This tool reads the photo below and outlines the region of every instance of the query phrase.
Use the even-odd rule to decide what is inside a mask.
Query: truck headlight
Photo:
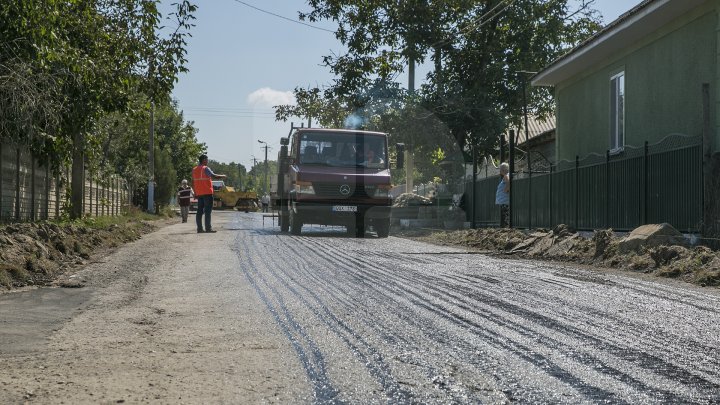
[[[378,185],[375,191],[374,197],[379,198],[386,198],[389,196],[389,192],[392,187],[391,185],[387,184],[381,184],[383,185]]]
[[[295,184],[295,190],[297,194],[315,195],[315,192],[311,182],[301,181],[297,181]]]

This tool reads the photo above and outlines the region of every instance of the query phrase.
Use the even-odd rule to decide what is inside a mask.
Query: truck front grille
[[[366,188],[364,184],[344,183],[328,183],[314,182],[313,187],[317,196],[335,198],[348,198],[367,197]]]

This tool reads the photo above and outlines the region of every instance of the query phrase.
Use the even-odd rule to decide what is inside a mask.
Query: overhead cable
[[[300,21],[289,18],[269,11],[259,8],[244,1],[240,0],[232,0],[238,3],[246,6],[256,10],[270,15],[285,20],[319,30],[328,32],[335,33],[335,31],[319,27]]]

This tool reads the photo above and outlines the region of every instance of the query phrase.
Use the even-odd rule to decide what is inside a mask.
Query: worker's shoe
[[[211,230],[206,230],[205,233],[217,233],[217,231],[213,229],[209,229]]]
[[[204,233],[206,232],[202,229],[198,229],[197,232],[198,233]]]

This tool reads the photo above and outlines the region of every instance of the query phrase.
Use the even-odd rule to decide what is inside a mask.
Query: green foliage
[[[280,105],[275,107],[276,120],[285,122],[291,117],[299,117],[305,120],[313,120],[323,127],[342,128],[345,124],[345,119],[348,114],[348,110],[338,99],[325,97],[319,88],[310,88],[306,89],[298,87],[294,89],[295,105]]]
[[[437,148],[437,149],[432,151],[431,154],[431,160],[432,164],[436,165],[445,160],[446,156],[445,151],[441,148]]]
[[[267,177],[265,176],[266,170],[265,162],[258,161],[256,165],[252,167],[247,176],[248,191],[255,191],[260,193],[264,190],[270,191],[270,185],[273,178],[277,176],[278,170],[277,161],[267,160]],[[267,178],[267,183],[265,182]]]
[[[159,207],[167,206],[175,195],[177,190],[178,184],[177,174],[172,162],[170,154],[167,150],[156,147],[154,155],[155,179],[154,200]]]
[[[106,114],[98,120],[94,134],[89,137],[90,170],[94,173],[118,173],[134,187],[144,187],[149,175],[148,160],[148,149],[150,114],[150,104],[145,96],[137,95],[129,105],[129,111]],[[181,178],[190,180],[192,167],[196,164],[198,156],[206,150],[205,144],[198,142],[196,138],[197,131],[192,122],[186,122],[175,101],[165,100],[155,105],[155,132],[156,162],[159,153],[169,160],[160,166],[156,163],[155,170],[156,183],[163,178],[163,187],[166,182],[171,181],[172,196]],[[166,194],[159,195],[156,190],[157,201],[166,204],[169,200]]]
[[[208,163],[209,167],[216,173],[225,175],[228,177],[224,181],[227,186],[231,186],[239,190],[244,190],[247,186],[247,170],[244,165],[235,162],[223,163],[210,159]]]
[[[60,161],[67,161],[72,153],[73,177],[81,176],[86,160],[84,155],[94,142],[86,135],[93,132],[95,123],[103,114],[126,111],[135,93],[145,93],[150,100],[161,101],[168,97],[179,73],[185,71],[186,42],[196,6],[185,0],[175,3],[176,9],[169,20],[170,29],[165,29],[156,1],[140,0],[98,0],[76,1],[48,0],[0,1],[0,62],[0,79],[0,116],[7,118],[0,127],[0,139],[31,145],[37,154],[51,160],[56,169]],[[72,215],[78,217],[82,193],[74,193]]]
[[[177,102],[174,100],[170,102],[164,102],[156,107],[155,114],[155,132],[156,143],[160,149],[169,152],[173,167],[176,169],[176,177],[179,180],[184,178],[190,180],[190,174],[192,169],[197,163],[197,157],[206,151],[206,147],[204,143],[199,143],[196,138],[198,130],[193,126],[194,122],[185,122],[182,112],[178,108]]]
[[[267,189],[263,186],[265,179],[265,165],[264,161],[258,161],[248,172],[244,165],[235,162],[225,163],[219,162],[211,159],[207,162],[209,166],[215,173],[224,174],[228,177],[224,180],[226,185],[234,187],[238,190],[245,191],[254,191],[259,193],[266,189],[269,191],[269,187],[272,178],[277,176],[278,170],[277,161],[268,160]]]
[[[522,88],[529,75],[519,71],[536,71],[542,68],[599,29],[599,15],[591,7],[592,1],[571,1],[517,0],[510,2],[495,0],[457,0],[388,2],[357,0],[309,0],[312,11],[300,14],[300,18],[308,21],[331,20],[339,25],[336,36],[349,50],[341,55],[325,56],[324,63],[337,77],[326,93],[326,104],[335,99],[351,113],[372,100],[362,97],[369,89],[390,88],[409,60],[422,63],[430,56],[436,68],[428,77],[428,83],[414,95],[402,96],[402,110],[381,109],[382,113],[390,112],[391,118],[380,117],[386,126],[378,126],[402,131],[398,138],[408,138],[410,130],[396,125],[398,121],[427,122],[413,112],[420,108],[436,117],[455,139],[459,149],[466,153],[469,142],[487,151],[496,147],[498,138],[510,125],[519,123],[522,109]],[[551,111],[551,95],[547,89],[529,89],[530,111],[542,115]],[[308,112],[312,103],[299,101],[298,113]],[[423,150],[436,150],[439,145],[428,139],[431,144],[422,146]]]

